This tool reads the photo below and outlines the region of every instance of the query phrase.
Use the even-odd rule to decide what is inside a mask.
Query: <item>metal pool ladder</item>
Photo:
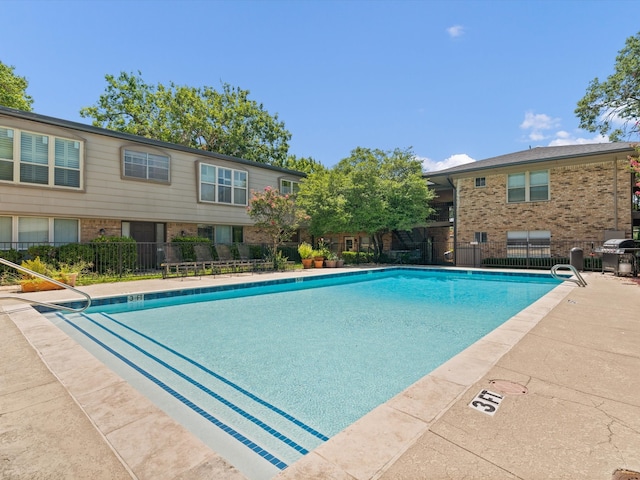
[[[562,281],[568,281],[576,283],[579,287],[586,287],[587,283],[574,266],[569,264],[557,264],[552,266],[551,271],[551,276],[556,279]],[[559,276],[557,271],[561,269],[566,269],[570,270],[573,274],[575,278],[568,278]]]
[[[28,303],[73,313],[79,313],[87,309],[91,304],[91,298],[88,294],[59,281],[21,266],[0,257],[0,263],[6,265],[24,273],[26,273],[50,282],[79,294],[86,298],[86,305],[80,308],[74,308],[68,307],[54,303],[46,302],[40,302],[35,300],[13,296],[5,296],[0,298],[9,298]]]

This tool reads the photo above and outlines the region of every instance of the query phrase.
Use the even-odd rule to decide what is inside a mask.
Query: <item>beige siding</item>
[[[248,172],[249,190],[261,190],[268,185],[277,187],[282,172],[243,163],[200,156],[195,153],[135,143],[122,139],[62,128],[0,115],[0,125],[27,130],[38,133],[56,135],[84,140],[84,173],[85,191],[72,191],[40,186],[20,185],[0,182],[0,215],[30,215],[81,218],[96,220],[109,219],[132,221],[145,221],[248,225],[252,224],[244,206],[198,203],[197,174],[197,162],[201,161]],[[130,147],[140,151],[163,152],[171,157],[170,185],[121,178],[121,153],[123,147]]]

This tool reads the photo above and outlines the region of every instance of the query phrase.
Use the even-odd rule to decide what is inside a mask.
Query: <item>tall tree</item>
[[[397,149],[390,151],[363,148],[359,147],[352,151],[350,157],[341,160],[334,168],[309,175],[302,183],[296,200],[311,216],[310,229],[312,234],[319,235],[340,232],[365,232],[371,237],[376,256],[382,253],[382,238],[385,233],[394,230],[408,230],[417,226],[426,225],[426,220],[433,211],[429,204],[434,194],[427,186],[422,176],[421,164],[410,150]]]
[[[18,76],[14,72],[15,67],[7,65],[0,61],[0,105],[25,111],[32,111],[33,98],[26,93],[28,82],[25,77]]]
[[[613,142],[640,133],[640,126],[638,122],[640,115],[640,33],[626,39],[625,46],[617,55],[613,74],[607,77],[606,81],[600,82],[597,77],[590,82],[585,95],[578,103],[575,112],[580,122],[580,127],[592,132],[596,132],[609,137]]]
[[[270,253],[275,264],[279,260],[278,247],[290,239],[303,222],[306,222],[309,218],[304,211],[295,201],[294,197],[288,194],[282,194],[276,189],[268,186],[261,192],[252,191],[252,195],[247,208],[248,215],[255,221],[255,226],[269,237],[271,242]]]
[[[294,170],[300,171],[308,174],[327,169],[324,165],[319,162],[311,157],[298,157],[294,155],[289,155],[284,162],[276,161],[278,162],[273,162],[273,165],[289,169]]]
[[[261,104],[249,99],[249,92],[223,82],[221,92],[207,86],[200,88],[176,85],[173,81],[167,86],[160,83],[156,86],[145,83],[141,77],[141,71],[137,75],[121,72],[119,76],[106,75],[107,87],[95,105],[81,109],[80,116],[93,118],[93,125],[232,156],[264,163],[275,164],[286,162],[291,135],[276,115],[270,115]]]

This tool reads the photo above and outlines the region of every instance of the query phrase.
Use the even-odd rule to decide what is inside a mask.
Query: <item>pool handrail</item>
[[[554,264],[551,269],[551,276],[557,280],[564,281],[568,281],[576,283],[579,287],[586,287],[587,283],[574,266],[569,264]],[[558,269],[566,269],[570,270],[575,278],[571,277],[562,277],[557,274]]]
[[[78,313],[82,312],[90,307],[92,300],[88,294],[68,285],[64,283],[16,264],[10,261],[0,257],[0,263],[20,271],[47,281],[79,294],[85,297],[87,304],[81,308],[73,308],[49,302],[40,302],[32,299],[19,297],[13,295],[0,297],[0,299],[5,299],[9,298],[28,303],[46,307],[54,309],[66,311],[72,313]]]

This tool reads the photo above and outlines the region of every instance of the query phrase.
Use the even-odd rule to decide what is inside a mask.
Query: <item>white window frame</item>
[[[152,182],[156,183],[169,184],[171,179],[171,157],[165,153],[142,149],[134,146],[122,147],[122,178],[127,179]],[[154,175],[154,172],[166,172],[166,175]],[[133,174],[138,170],[141,174]],[[134,160],[138,160],[137,164]]]
[[[507,258],[550,258],[551,254],[550,247],[551,235],[551,231],[507,231]]]
[[[475,180],[475,188],[482,188],[486,187],[486,177],[476,177]]]
[[[294,180],[288,179],[280,179],[280,190],[279,188],[280,193],[286,195],[286,194],[290,195],[294,195],[298,193],[300,185],[300,182]]]
[[[246,207],[248,204],[248,195],[249,171],[230,168],[204,162],[200,162],[198,166],[198,201],[202,203],[213,203],[234,206],[239,206]],[[228,201],[223,200],[226,191],[231,194]],[[206,175],[202,172],[206,170]],[[206,190],[203,186],[207,186]]]
[[[0,157],[0,162],[4,167],[4,172],[11,171],[11,179],[5,179],[0,178],[0,182],[4,182],[28,186],[39,186],[73,190],[84,190],[84,141],[77,139],[26,130],[5,126],[0,126],[4,134],[6,150],[6,139],[11,137],[11,158]],[[23,148],[23,136],[26,141],[27,136],[33,137],[34,149],[39,147],[39,159],[33,157],[27,158],[27,150]],[[39,168],[41,181],[30,181],[26,179],[29,171],[34,172]],[[77,154],[71,156],[65,155],[61,156],[57,146],[63,146],[62,152],[77,150]],[[73,182],[59,183],[56,182],[62,178],[74,180]]]
[[[242,226],[232,225],[208,224],[198,224],[198,235],[208,238],[213,243],[223,243],[227,244],[236,243],[244,243],[244,229]],[[209,231],[206,235],[202,235],[205,231]]]
[[[25,216],[1,216],[3,226],[9,225],[9,236],[3,230],[3,235],[0,239],[0,249],[7,242],[13,245],[17,245],[17,250],[24,250],[33,245],[45,244],[52,245],[61,245],[71,243],[79,243],[81,240],[80,236],[81,230],[81,223],[80,219],[63,217],[47,217]],[[56,238],[56,223],[61,221],[71,221],[76,222],[75,238],[70,241],[61,241]],[[25,233],[25,223],[32,221],[40,222],[45,227],[40,231],[44,234],[41,238],[34,240],[27,240],[20,236]],[[10,219],[8,223],[6,219]]]
[[[487,243],[487,232],[474,232],[474,242],[477,243]]]
[[[507,203],[523,203],[527,202],[550,201],[550,179],[549,170],[538,170],[536,171],[529,171],[516,173],[507,175],[506,191],[507,199]],[[546,186],[546,198],[541,198],[531,199],[531,188]],[[524,186],[520,187],[509,187],[509,179],[516,176],[524,176]],[[510,191],[524,189],[524,200],[510,200]],[[532,176],[542,173],[546,174],[546,184],[532,184]]]

